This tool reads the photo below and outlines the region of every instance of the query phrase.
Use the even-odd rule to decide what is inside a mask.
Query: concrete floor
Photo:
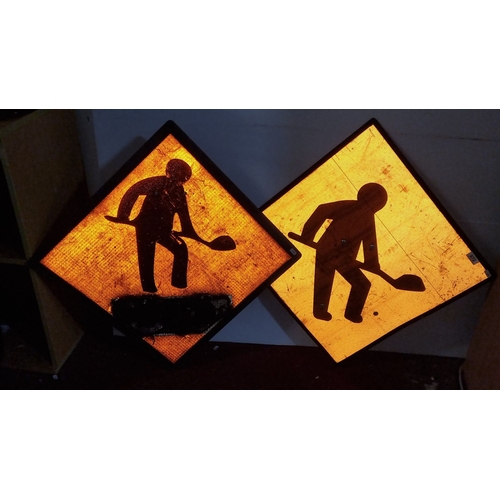
[[[319,347],[269,346],[242,344],[203,342],[173,366],[159,354],[144,343],[101,332],[90,332],[85,335],[58,374],[54,376],[4,368],[0,368],[0,389],[64,389],[116,390],[123,389],[305,389],[386,390],[460,390],[459,372],[464,359],[381,352],[365,350],[337,364]]]

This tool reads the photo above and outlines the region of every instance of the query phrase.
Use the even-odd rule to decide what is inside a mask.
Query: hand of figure
[[[380,271],[381,267],[380,268],[380,264],[377,260],[376,262],[366,262],[364,265],[365,269],[369,271],[374,272]]]
[[[105,217],[108,221],[118,223],[126,224],[130,224],[130,220],[127,218],[121,217],[117,217],[106,215]]]

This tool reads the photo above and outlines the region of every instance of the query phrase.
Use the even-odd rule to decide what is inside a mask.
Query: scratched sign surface
[[[489,272],[438,208],[388,141],[384,132],[375,121],[371,121],[360,132],[310,170],[297,182],[282,192],[263,209],[264,213],[283,233],[296,242],[303,257],[272,284],[272,288],[305,328],[327,351],[336,361],[340,361],[372,343],[397,328],[459,295],[489,278]]]
[[[182,133],[169,121],[171,132],[160,141],[156,140],[151,150],[41,262],[107,311],[174,363],[219,323],[228,314],[234,313],[243,302],[284,266],[294,260],[295,251],[283,235],[267,221],[255,207],[240,203],[243,195],[200,153],[192,154],[194,146],[185,137],[181,143],[178,138]]]

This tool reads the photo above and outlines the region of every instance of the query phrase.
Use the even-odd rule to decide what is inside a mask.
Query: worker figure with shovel
[[[135,226],[140,277],[143,290],[147,292],[157,292],[154,276],[154,266],[156,245],[160,244],[171,252],[174,256],[171,277],[171,285],[177,288],[187,288],[188,251],[187,246],[181,236],[189,238],[203,243],[215,250],[231,250],[236,248],[235,242],[228,236],[221,236],[210,242],[204,240],[198,236],[192,224],[189,213],[186,196],[183,184],[191,178],[192,172],[190,167],[185,161],[178,159],[172,159],[167,163],[166,175],[149,178],[139,181],[126,192],[118,206],[117,217],[105,216],[109,221]],[[129,218],[134,205],[141,194],[145,197],[139,214],[132,222]],[[179,215],[182,231],[178,232],[173,231],[174,214]]]
[[[380,275],[396,288],[417,291],[425,290],[422,280],[416,275],[405,275],[395,280],[381,270],[379,262],[374,214],[385,206],[388,198],[386,190],[380,184],[370,183],[365,185],[358,191],[357,200],[338,201],[320,205],[305,223],[301,235],[289,233],[289,237],[316,249],[313,308],[314,317],[328,322],[332,317],[328,310],[335,272],[344,277],[351,286],[344,315],[350,322],[359,323],[363,322],[362,313],[371,286],[370,282],[361,269]],[[316,244],[314,240],[317,232],[327,220],[332,221]],[[363,245],[364,263],[356,260],[361,244]]]

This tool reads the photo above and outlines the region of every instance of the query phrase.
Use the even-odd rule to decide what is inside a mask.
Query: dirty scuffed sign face
[[[267,204],[263,212],[283,233],[296,242],[303,257],[272,284],[273,290],[309,332],[336,361],[341,361],[399,327],[487,280],[492,274],[477,253],[473,251],[435,203],[377,122],[374,119]]]
[[[111,314],[121,330],[142,338],[174,363],[208,333],[212,335],[267,283],[300,256],[289,242],[189,139],[173,122],[167,122],[140,151],[138,155],[106,192],[90,213],[45,256],[42,263]]]

